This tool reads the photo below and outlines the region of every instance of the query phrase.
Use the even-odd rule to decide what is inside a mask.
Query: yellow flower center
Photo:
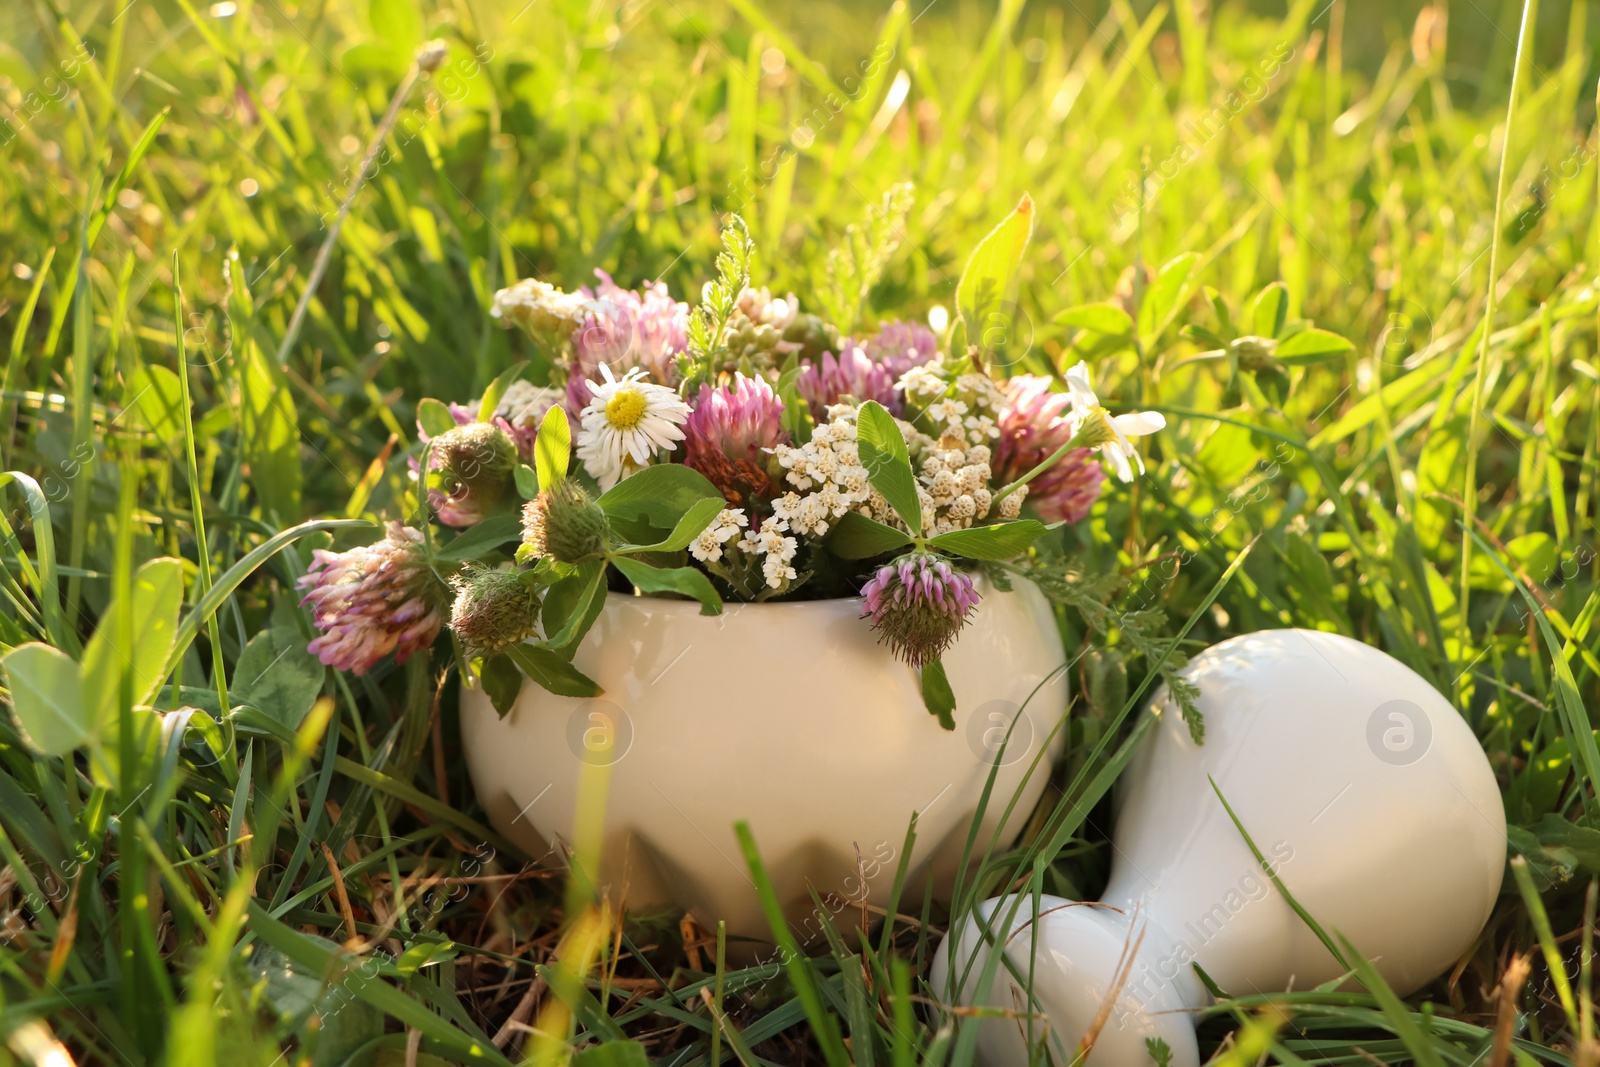
[[[1079,447],[1095,448],[1115,440],[1115,433],[1112,426],[1110,413],[1103,407],[1096,407],[1086,415],[1075,435],[1074,442]]]
[[[617,391],[607,402],[605,410],[607,421],[612,428],[621,431],[633,430],[641,422],[648,408],[648,403],[643,393],[636,389],[626,388]]]

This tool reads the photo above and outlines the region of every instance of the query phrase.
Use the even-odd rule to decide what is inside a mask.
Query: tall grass
[[[836,939],[780,977],[726,968],[723,941],[665,916],[630,916],[603,946],[553,882],[481,823],[454,741],[454,680],[418,660],[359,679],[328,676],[298,653],[310,631],[292,591],[312,545],[370,538],[367,521],[403,512],[419,397],[469,398],[526,351],[483,313],[496,287],[529,275],[576,285],[599,266],[627,284],[662,278],[681,296],[707,276],[721,211],[740,209],[758,242],[757,281],[810,301],[825,283],[827,255],[895,182],[913,181],[918,198],[870,310],[884,316],[947,306],[972,243],[1028,191],[1038,218],[1007,350],[1038,371],[1089,358],[1106,396],[1168,414],[1148,478],[1067,536],[1088,570],[1127,576],[1100,635],[1064,614],[1064,639],[1077,651],[1066,760],[1022,843],[972,842],[983,863],[963,887],[958,910],[1007,883],[1091,899],[1107,871],[1105,794],[1127,753],[1148,661],[1130,653],[1116,620],[1152,608],[1190,651],[1242,630],[1297,625],[1343,632],[1388,649],[1450,697],[1482,740],[1503,788],[1516,867],[1488,929],[1450,974],[1408,1003],[1381,989],[1225,998],[1205,1013],[1201,1047],[1231,1062],[1595,1063],[1590,945],[1600,848],[1595,806],[1600,487],[1593,91],[1585,6],[1481,13],[1435,7],[1382,33],[1338,0],[1263,15],[1191,2],[1094,6],[922,0],[881,10],[701,2],[470,4],[20,0],[1,14],[0,323],[11,335],[0,400],[5,502],[0,651],[31,643],[97,716],[45,755],[0,722],[0,1038],[21,1062],[238,1064],[660,1059],[672,1065],[830,1061],[968,1067],[974,1046],[922,984],[945,911],[895,895],[896,920],[857,950]],[[1303,316],[1355,343],[1347,356],[1263,378],[1198,354]],[[1113,337],[1065,310],[1112,299],[1132,310],[1135,330]],[[430,37],[449,42],[445,66],[410,84],[414,50]],[[531,1041],[528,1029],[558,1003],[571,1026]]]

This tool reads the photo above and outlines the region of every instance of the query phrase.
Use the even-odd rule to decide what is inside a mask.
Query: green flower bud
[[[1255,336],[1244,336],[1236,339],[1229,346],[1231,352],[1236,358],[1241,368],[1252,372],[1267,369],[1274,365],[1273,354],[1278,344],[1274,339]]]
[[[563,563],[577,563],[601,555],[610,545],[610,528],[605,512],[589,498],[580,485],[566,478],[526,504],[523,513],[523,544],[518,553],[519,560],[547,556]]]
[[[523,581],[519,571],[492,569],[475,564],[451,581],[456,594],[449,623],[471,656],[489,655],[535,635],[541,605],[532,585]]]
[[[437,465],[446,470],[454,483],[450,495],[470,497],[473,510],[480,516],[491,510],[513,486],[518,456],[515,444],[503,430],[490,423],[474,422],[451,429],[435,438],[432,446]]]
[[[783,338],[786,343],[799,345],[798,354],[802,359],[819,360],[824,351],[838,352],[840,344],[840,339],[836,330],[817,314],[801,313],[784,329]]]

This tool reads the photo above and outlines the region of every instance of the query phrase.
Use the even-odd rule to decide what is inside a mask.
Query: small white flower
[[[1166,420],[1160,413],[1150,411],[1130,413],[1113,416],[1102,406],[1091,388],[1087,364],[1080,362],[1067,371],[1069,402],[1078,421],[1077,433],[1088,433],[1093,442],[1088,446],[1104,455],[1120,481],[1127,482],[1133,480],[1135,463],[1140,474],[1145,470],[1142,460],[1129,438],[1148,435],[1165,428]]]
[[[606,363],[599,366],[603,382],[588,381],[592,399],[581,413],[577,455],[604,492],[651,461],[658,450],[673,450],[684,434],[681,428],[691,410],[672,389],[643,380],[645,372],[636,367],[618,380]]]
[[[746,287],[738,298],[738,307],[752,323],[769,326],[780,333],[798,317],[798,300],[792,292],[785,297],[774,297],[766,287],[754,288]]]
[[[786,581],[794,580],[798,574],[790,563],[796,553],[798,544],[796,538],[784,535],[785,525],[774,517],[764,521],[760,531],[748,533],[739,541],[737,547],[744,551],[763,555],[763,573],[769,587],[780,590]]]
[[[744,509],[724,509],[712,523],[691,543],[689,551],[698,560],[705,562],[715,562],[722,558],[724,545],[749,524]]]
[[[962,467],[955,477],[957,491],[964,495],[971,495],[985,485],[989,476],[989,472],[986,464],[972,464]]]
[[[536,333],[557,334],[581,325],[595,304],[580,293],[567,293],[547,283],[534,279],[524,279],[495,293],[490,311],[491,317],[520,325]]]
[[[863,499],[869,491],[870,481],[865,468],[859,465],[852,464],[841,467],[835,478],[835,483],[841,487],[845,493],[856,500]]]
[[[835,517],[841,516],[847,511],[852,499],[852,494],[847,490],[843,491],[833,483],[825,486],[813,497],[825,514]]]

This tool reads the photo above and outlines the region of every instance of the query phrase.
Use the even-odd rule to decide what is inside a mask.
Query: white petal
[[[1081,361],[1067,371],[1066,375],[1070,400],[1075,409],[1091,408],[1098,405],[1099,401],[1091,386],[1088,365]]]
[[[1128,413],[1115,416],[1112,421],[1116,429],[1121,433],[1128,436],[1145,436],[1163,429],[1166,425],[1166,419],[1158,412],[1147,411],[1143,412]]]
[[[1102,449],[1119,481],[1132,482],[1134,475],[1126,454],[1116,447],[1112,446]]]
[[[619,436],[623,449],[634,462],[639,465],[647,464],[652,452],[648,438],[636,430],[630,430]]]

